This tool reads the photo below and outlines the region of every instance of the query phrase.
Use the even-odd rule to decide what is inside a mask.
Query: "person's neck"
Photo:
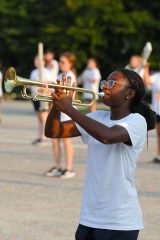
[[[51,64],[53,60],[53,59],[46,61],[46,64]]]
[[[62,71],[63,74],[65,74],[69,72],[71,70],[65,70],[67,71]]]
[[[110,116],[111,120],[119,120],[127,116],[131,113],[129,109],[121,108],[117,107],[119,108],[112,108],[111,111],[111,118]]]

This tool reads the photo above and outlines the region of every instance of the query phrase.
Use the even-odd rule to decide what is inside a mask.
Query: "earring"
[[[125,97],[125,99],[129,99],[129,97]]]

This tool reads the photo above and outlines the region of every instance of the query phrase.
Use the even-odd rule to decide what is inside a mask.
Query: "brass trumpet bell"
[[[47,94],[45,95],[46,94],[39,95],[39,94],[34,96],[34,97],[27,95],[26,89],[29,87],[33,86],[34,87],[55,89],[56,88],[60,88],[67,91],[70,90],[76,91],[77,92],[88,93],[92,95],[92,98],[90,103],[84,103],[79,100],[74,99],[72,100],[72,104],[76,106],[91,106],[96,99],[97,94],[98,95],[102,97],[104,96],[104,93],[102,92],[98,93],[98,94],[90,90],[82,88],[76,87],[66,86],[53,83],[46,83],[42,82],[34,81],[17,76],[16,73],[15,69],[12,67],[10,67],[7,71],[5,75],[5,80],[4,84],[6,92],[11,93],[14,87],[19,86],[23,86],[22,96],[27,99],[32,99],[35,101],[39,101],[54,102],[54,100],[52,96]]]

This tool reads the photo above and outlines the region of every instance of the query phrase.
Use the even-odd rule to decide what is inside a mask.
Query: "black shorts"
[[[33,101],[33,104],[35,112],[42,112],[50,110],[49,109],[49,103],[48,102],[40,101]]]
[[[76,232],[75,239],[78,240],[115,240],[113,239],[122,240],[137,240],[138,238],[139,230],[134,230],[126,231],[116,230],[100,229],[87,227],[80,224]]]
[[[156,123],[160,123],[160,115],[156,114]]]

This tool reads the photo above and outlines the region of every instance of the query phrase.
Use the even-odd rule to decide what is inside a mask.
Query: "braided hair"
[[[151,110],[150,105],[143,101],[143,100],[145,93],[145,88],[144,83],[142,79],[139,74],[131,70],[125,69],[124,69],[117,70],[120,72],[126,77],[130,84],[131,88],[135,90],[135,95],[132,101],[131,102],[130,109],[132,113],[138,113],[142,115],[145,119],[147,123],[147,130],[151,130],[155,128],[156,116],[155,112]]]

